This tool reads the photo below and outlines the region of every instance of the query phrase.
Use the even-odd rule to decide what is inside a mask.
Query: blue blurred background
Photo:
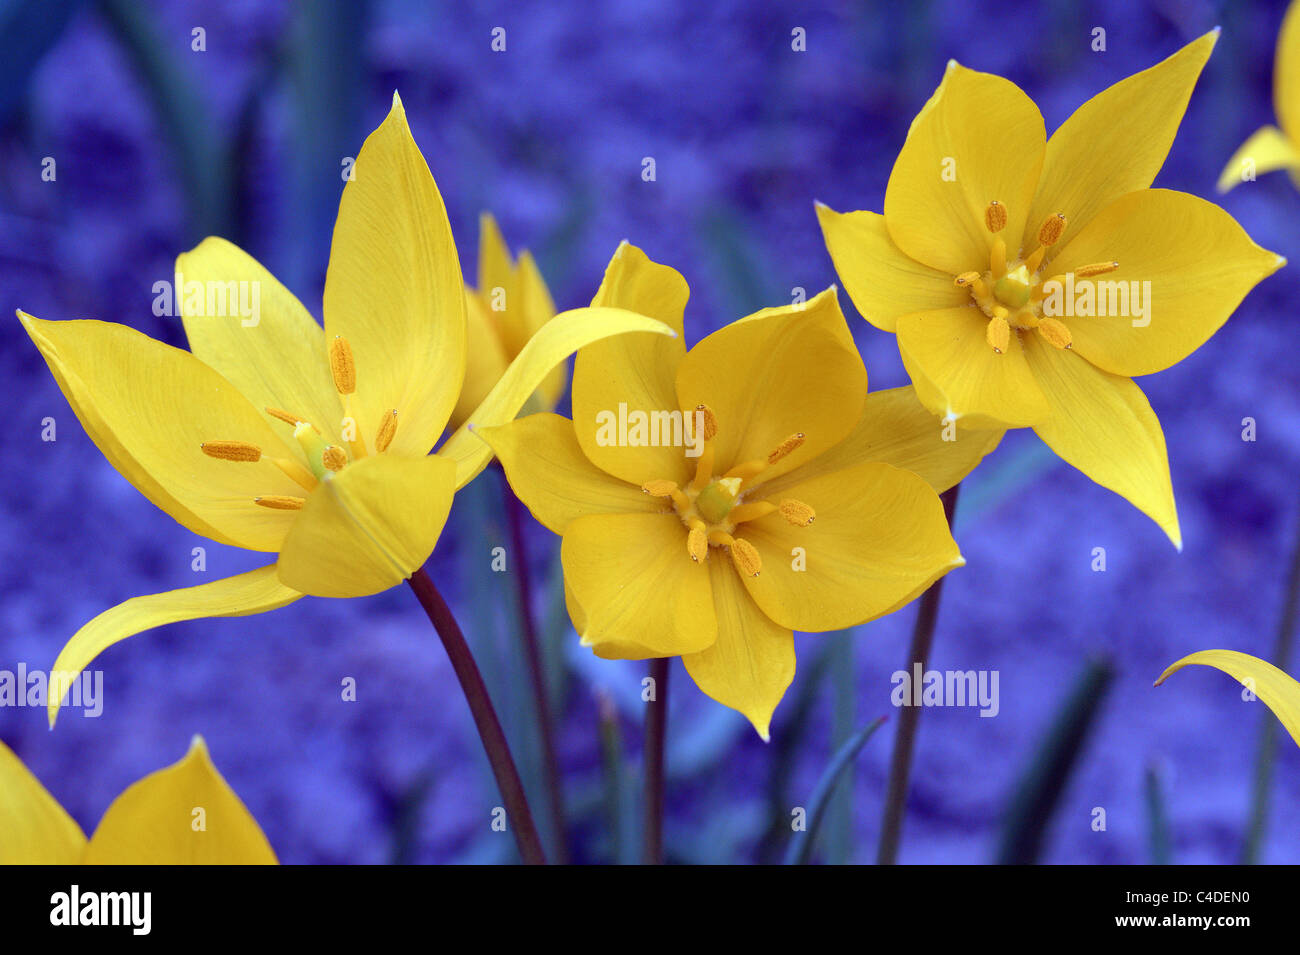
[[[510,244],[533,248],[562,308],[586,303],[621,238],[681,270],[692,286],[688,340],[753,310],[835,282],[811,203],[878,210],[897,148],[950,58],[1011,77],[1041,105],[1050,131],[1087,97],[1220,23],[1224,29],[1158,184],[1210,196],[1220,168],[1246,135],[1273,118],[1270,74],[1281,3],[1137,2],[758,3],[624,0],[602,4],[360,2],[0,1],[0,299],[46,319],[101,317],[183,345],[180,321],[152,315],[153,282],[170,278],[174,256],[213,232],[234,239],[271,268],[317,315],[342,167],[400,89],[414,133],[445,196],[464,262],[474,262],[479,211],[495,211]],[[1164,425],[1186,544],[1182,555],[1135,509],[1051,457],[1030,433],[1012,434],[966,484],[956,530],[970,565],[949,577],[931,667],[1000,670],[1001,713],[935,708],[923,713],[901,860],[974,864],[995,859],[1006,815],[1089,660],[1107,659],[1114,675],[1054,813],[1020,823],[1043,828],[1042,861],[1129,864],[1152,860],[1151,779],[1175,862],[1235,862],[1245,835],[1254,749],[1266,710],[1221,673],[1194,667],[1156,691],[1150,682],[1171,660],[1218,646],[1270,656],[1300,492],[1300,365],[1294,357],[1295,297],[1284,272],[1257,289],[1211,343],[1177,367],[1141,382]],[[510,861],[514,842],[488,825],[498,798],[450,666],[411,595],[402,587],[365,601],[305,600],[267,616],[185,623],[135,637],[103,654],[105,710],[97,720],[69,711],[52,734],[39,708],[0,708],[0,734],[88,831],[121,788],[180,757],[198,732],[285,862]],[[48,668],[68,636],[97,613],[131,596],[191,585],[256,566],[258,558],[193,537],[127,485],[90,443],[16,320],[0,318],[5,438],[0,444],[0,669]],[[890,707],[890,674],[903,664],[914,608],[844,635],[797,635],[800,670],[764,746],[740,716],[703,698],[675,662],[670,725],[668,851],[671,861],[724,862],[780,859],[790,824],[843,737]],[[534,608],[546,630],[575,860],[634,859],[643,665],[599,662],[578,647],[555,591],[558,540],[529,521]],[[507,544],[498,477],[489,471],[462,496],[430,567],[459,614],[486,674],[536,803],[542,801],[535,729],[506,577],[490,571],[490,548]],[[895,719],[867,745],[828,815],[814,858],[837,862],[873,859]],[[1259,243],[1300,262],[1300,198],[1283,174],[1237,188],[1222,201]],[[1300,862],[1300,752],[1282,735],[1265,861]],[[870,329],[844,301],[876,389],[906,382],[893,338]],[[1107,51],[1091,51],[1092,28],[1106,28]],[[57,419],[57,442],[40,440],[45,417]],[[206,573],[191,570],[195,546],[206,547]],[[357,701],[340,699],[344,678],[357,679]],[[1107,549],[1107,571],[1092,571],[1094,547]],[[1246,416],[1257,420],[1258,441],[1240,438]],[[645,156],[656,158],[657,181],[640,178]],[[807,51],[791,50],[793,28],[806,29]],[[506,28],[506,52],[490,48],[496,26]],[[57,180],[42,181],[43,158],[56,160]]]

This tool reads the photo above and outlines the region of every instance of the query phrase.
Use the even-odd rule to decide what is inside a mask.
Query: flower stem
[[[483,680],[462,632],[450,609],[426,571],[422,567],[407,580],[440,637],[465,695],[500,790],[522,859],[526,864],[546,864],[545,856],[513,757]]]
[[[524,505],[511,491],[502,473],[501,481],[514,560],[517,603],[521,632],[538,722],[538,730],[543,761],[543,776],[548,798],[549,818],[556,860],[560,864],[567,864],[567,835],[562,786],[555,744],[555,733],[538,631],[531,606],[531,589],[523,522]]]
[[[644,772],[644,843],[643,864],[658,865],[663,863],[664,760],[667,717],[669,671],[670,658],[657,658],[650,661],[649,675],[653,681],[654,698],[647,703],[643,754]]]
[[[1278,723],[1271,713],[1263,712],[1256,758],[1250,816],[1242,858],[1243,864],[1257,864],[1260,857],[1268,821],[1274,762],[1276,756],[1278,735],[1277,731]],[[1295,540],[1285,586],[1283,607],[1275,637],[1274,650],[1268,661],[1283,671],[1289,671],[1293,635],[1300,615],[1300,519],[1297,519]]]
[[[902,706],[890,768],[876,864],[887,865],[896,864],[910,778],[911,763],[921,708],[916,706]],[[907,672],[911,675],[919,662],[923,673],[927,665],[936,626],[940,599],[946,575],[934,583],[921,598],[909,649]],[[940,495],[949,525],[954,518],[960,483]]]

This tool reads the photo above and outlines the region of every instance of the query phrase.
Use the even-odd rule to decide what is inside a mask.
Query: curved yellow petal
[[[1049,272],[1063,285],[1062,305],[1070,287],[1064,275],[1090,263],[1118,261],[1118,270],[1076,282],[1075,301],[1085,280],[1095,292],[1094,312],[1105,308],[1108,314],[1089,316],[1065,313],[1059,317],[1070,330],[1075,351],[1105,371],[1128,377],[1152,374],[1177,363],[1206,342],[1222,325],[1248,292],[1286,262],[1279,255],[1257,246],[1228,213],[1204,199],[1176,191],[1149,189],[1127,194],[1101,211],[1050,264]]]
[[[350,405],[358,433],[369,449],[384,415],[397,408],[401,421],[389,449],[394,454],[416,456],[427,454],[442,432],[457,401],[465,375],[466,357],[465,293],[457,253],[443,201],[422,154],[412,138],[400,100],[395,93],[392,109],[382,124],[366,139],[353,167],[355,176],[344,188],[334,231],[324,293],[324,316],[327,341],[342,335],[351,347],[356,366],[356,392]]]
[[[904,315],[898,322],[898,342],[902,359],[922,404],[943,418],[957,420],[962,427],[977,429],[1000,429],[1030,426],[1047,417],[1051,410],[1024,359],[1023,337],[1033,336],[1012,332],[1007,350],[999,354],[989,346],[986,335],[988,319],[973,306]]]
[[[1046,138],[1043,119],[1033,101],[1013,83],[996,75],[969,70],[951,60],[940,86],[915,119],[889,178],[883,210],[889,234],[898,248],[914,260],[954,276],[971,269],[986,270],[993,239],[985,224],[985,211],[991,200],[1001,202],[1009,218],[1000,235],[1012,247],[1023,231],[1042,164]]]
[[[912,385],[868,393],[861,418],[853,432],[833,448],[799,468],[762,487],[764,495],[774,496],[815,473],[828,473],[866,462],[881,462],[918,474],[940,494],[962,480],[999,444],[1004,432],[1000,430],[954,429],[922,404]]]
[[[586,514],[656,512],[663,510],[663,501],[650,496],[636,486],[612,477],[592,464],[581,451],[571,421],[553,413],[541,413],[521,418],[502,426],[476,429],[474,433],[487,442],[503,466],[512,489],[539,521],[554,533],[563,534],[571,521]]]
[[[1130,76],[1089,99],[1054,133],[1047,145],[1041,180],[1025,226],[1024,241],[1026,253],[1036,248],[1036,232],[1047,217],[1060,213],[1068,217],[1067,238],[1089,223],[1095,215],[1120,196],[1149,186],[1164,162],[1184,114],[1191,92],[1218,38],[1217,28],[1192,42],[1153,67]]]
[[[907,313],[959,306],[969,301],[969,292],[955,285],[953,275],[922,265],[901,252],[890,238],[883,216],[869,211],[857,211],[841,214],[818,202],[816,211],[826,245],[838,275],[856,308],[867,321],[884,331],[894,332],[898,317]]]
[[[80,827],[11,750],[0,740],[0,865],[72,865],[80,862],[86,845],[86,839]]]
[[[703,403],[715,414],[718,431],[712,441],[715,457],[714,474],[746,461],[763,460],[789,436],[801,432],[805,437],[802,445],[761,472],[760,480],[771,480],[834,446],[853,430],[859,419],[866,394],[867,375],[832,287],[804,303],[766,309],[717,330],[692,348],[679,366],[676,383],[679,407],[689,410]]]
[[[342,409],[329,372],[324,331],[305,308],[278,280],[246,252],[224,239],[209,237],[192,250],[177,257],[175,290],[192,354],[233,383],[257,409],[282,409],[320,428],[334,444],[338,442]],[[242,309],[245,299],[256,308]]]
[[[1279,31],[1274,64],[1274,107],[1280,125],[1290,139],[1300,135],[1300,6],[1293,1],[1288,7]]]
[[[652,333],[656,336],[670,336],[675,334],[672,329],[653,319],[621,309],[611,308],[580,308],[561,313],[546,323],[527,343],[489,394],[462,427],[458,429],[438,451],[438,456],[452,460],[457,466],[456,489],[462,487],[479,474],[492,458],[489,446],[473,434],[471,429],[500,425],[513,420],[550,371],[577,350],[607,337],[629,333]]]
[[[285,585],[306,594],[325,597],[358,597],[381,592],[402,582],[422,566],[436,544],[449,513],[454,492],[455,464],[438,456],[402,457],[386,453],[361,459],[328,476],[307,499],[284,544],[278,563],[279,580]]]
[[[690,558],[686,544],[687,531],[675,514],[597,514],[580,517],[569,523],[562,542],[561,555],[566,584],[585,619],[572,619],[584,645],[600,652],[615,644],[628,659],[680,655],[701,650],[713,644],[717,633],[707,569]]]
[[[626,309],[661,321],[675,332],[677,337],[622,336],[595,343],[581,350],[576,358],[572,392],[573,420],[580,445],[588,458],[607,473],[635,484],[658,478],[682,482],[693,472],[693,462],[685,458],[681,447],[605,443],[597,436],[602,415],[617,415],[622,404],[629,413],[679,412],[675,384],[677,369],[685,353],[682,320],[690,292],[686,282],[676,270],[649,259],[642,250],[626,242],[617,247],[591,305]]]
[[[523,322],[529,338],[557,314],[553,299],[538,266],[529,251],[522,250],[517,261],[517,270],[519,289],[518,294],[522,301]],[[541,383],[530,401],[537,411],[552,411],[563,394],[568,378],[567,367],[562,363],[556,366]]]
[[[1284,133],[1274,126],[1263,126],[1239,147],[1225,166],[1217,183],[1219,193],[1226,193],[1239,183],[1245,181],[1252,181],[1260,174],[1280,169],[1296,170],[1300,165],[1300,154]]]
[[[1053,409],[1050,417],[1034,426],[1035,432],[1056,454],[1099,484],[1124,497],[1161,527],[1180,551],[1182,544],[1163,433],[1157,418],[1141,389],[1130,379],[1100,370],[1072,351],[1057,349],[1034,336],[1029,336],[1025,346],[1027,360]]]
[[[752,542],[763,559],[760,574],[744,577],[744,585],[765,614],[784,627],[807,632],[842,629],[882,616],[905,604],[954,567],[964,564],[935,491],[922,477],[879,462],[865,462],[835,472],[817,474],[782,491],[781,497],[794,499],[814,508],[816,521],[803,527],[793,526],[778,513],[739,526],[734,535]]]
[[[20,318],[83,426],[112,465],[150,500],[190,530],[219,542],[260,551],[277,551],[292,521],[292,513],[255,506],[254,497],[268,495],[302,495],[303,489],[268,459],[297,457],[272,430],[269,420],[226,379],[191,354],[152,339],[126,326],[98,321],[46,322],[20,312]],[[200,448],[205,441],[244,441],[257,445],[266,457],[254,464],[207,457]]]
[[[284,586],[277,578],[275,564],[252,571],[192,587],[132,598],[100,614],[79,629],[60,652],[51,670],[64,681],[64,688],[104,650],[127,637],[175,622],[210,617],[228,617],[252,615],[278,609],[300,598],[302,593]],[[50,725],[54,725],[61,702],[61,695],[51,691],[48,709]]]
[[[746,716],[764,741],[770,741],[770,723],[773,712],[793,680],[796,662],[792,632],[769,619],[750,598],[730,562],[715,552],[707,562],[717,620],[717,641],[707,649],[683,656],[683,662],[699,689],[718,702]]]
[[[1281,722],[1296,743],[1300,746],[1300,683],[1272,664],[1253,656],[1235,651],[1216,649],[1197,652],[1184,657],[1168,667],[1155,682],[1155,686],[1161,685],[1169,676],[1188,665],[1203,665],[1217,668],[1237,679],[1269,707]]]
[[[465,379],[449,424],[452,429],[459,428],[479,406],[500,379],[509,365],[509,359],[499,334],[479,295],[467,289],[467,362]]]
[[[203,739],[196,736],[187,755],[177,763],[148,775],[126,789],[109,806],[89,842],[85,860],[88,865],[277,865],[275,854],[253,816],[212,763]]]

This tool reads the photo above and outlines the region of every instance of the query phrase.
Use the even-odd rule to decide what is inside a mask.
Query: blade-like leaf
[[[823,773],[812,793],[807,808],[807,830],[801,834],[796,834],[788,849],[785,860],[786,865],[800,865],[808,862],[826,806],[835,790],[837,784],[858,753],[878,728],[885,723],[888,717],[882,716],[853,734],[837,751]]]

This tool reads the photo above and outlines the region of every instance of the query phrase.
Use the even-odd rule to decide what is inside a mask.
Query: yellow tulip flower
[[[1132,377],[1158,372],[1185,358],[1217,330],[1255,284],[1284,264],[1284,259],[1257,246],[1226,212],[1197,196],[1149,187],[1168,153],[1195,82],[1218,37],[1214,30],[1148,70],[1132,75],[1087,101],[1047,141],[1042,116],[1028,96],[1008,80],[951,63],[941,84],[911,126],[888,183],[882,215],[862,210],[841,215],[819,204],[818,213],[828,249],[855,306],[872,325],[897,334],[900,353],[922,403],[966,428],[1032,428],[1061,458],[1145,512],[1182,547],[1164,437],[1157,417]]]
[[[659,319],[679,333],[676,338],[640,336],[597,343],[578,352],[572,388],[573,421],[554,414],[534,414],[501,426],[475,429],[494,449],[514,490],[542,524],[563,537],[561,553],[569,613],[583,644],[603,658],[639,659],[680,656],[696,684],[710,697],[744,714],[766,741],[773,711],[794,677],[794,631],[826,631],[855,625],[899,609],[962,561],[937,494],[960,480],[998,442],[998,432],[971,433],[946,442],[939,421],[921,406],[910,387],[867,394],[866,373],[832,288],[804,303],[761,311],[707,336],[687,352],[680,338],[689,288],[681,276],[625,242],[611,261],[592,307],[620,307]]]
[[[467,286],[468,347],[465,383],[450,421],[454,429],[464,423],[487,395],[530,339],[555,315],[555,306],[545,282],[531,254],[525,249],[513,260],[494,218],[487,212],[480,219],[477,289]],[[567,379],[565,366],[557,365],[525,404],[522,413],[553,410],[562,395]]]
[[[1274,107],[1280,128],[1270,125],[1261,128],[1239,147],[1225,167],[1218,181],[1219,192],[1226,192],[1242,181],[1253,180],[1257,174],[1282,169],[1289,170],[1294,183],[1300,184],[1300,148],[1297,144],[1300,133],[1300,11],[1300,4],[1293,2],[1288,8],[1278,37],[1274,66]]]
[[[187,755],[175,764],[152,773],[126,789],[112,802],[90,839],[9,748],[0,741],[0,864],[98,864],[151,865],[276,864],[277,859],[256,820],[213,765],[203,739],[196,736]]]
[[[421,566],[441,534],[455,492],[487,466],[491,452],[462,428],[430,456],[459,398],[466,367],[466,293],[444,204],[395,96],[391,113],[364,143],[342,194],[324,290],[325,329],[261,264],[227,241],[211,237],[177,260],[176,296],[191,351],[173,348],[123,325],[96,321],[43,321],[18,312],[75,413],[109,462],[156,505],[197,534],[221,543],[279,555],[270,566],[211,583],[128,600],[81,627],[60,653],[54,670],[77,674],[103,649],[142,630],[197,617],[249,615],[276,609],[306,595],[355,598],[400,584]],[[557,316],[523,348],[470,418],[489,425],[511,420],[552,369],[585,343],[627,331],[672,332],[649,318],[609,309],[580,309]],[[61,701],[50,701],[51,724]]]
[[[1155,682],[1155,686],[1161,685],[1169,676],[1188,665],[1204,665],[1219,669],[1235,678],[1268,706],[1281,722],[1296,743],[1300,746],[1300,683],[1273,665],[1259,658],[1236,651],[1217,649],[1197,652],[1182,658],[1166,669]]]

